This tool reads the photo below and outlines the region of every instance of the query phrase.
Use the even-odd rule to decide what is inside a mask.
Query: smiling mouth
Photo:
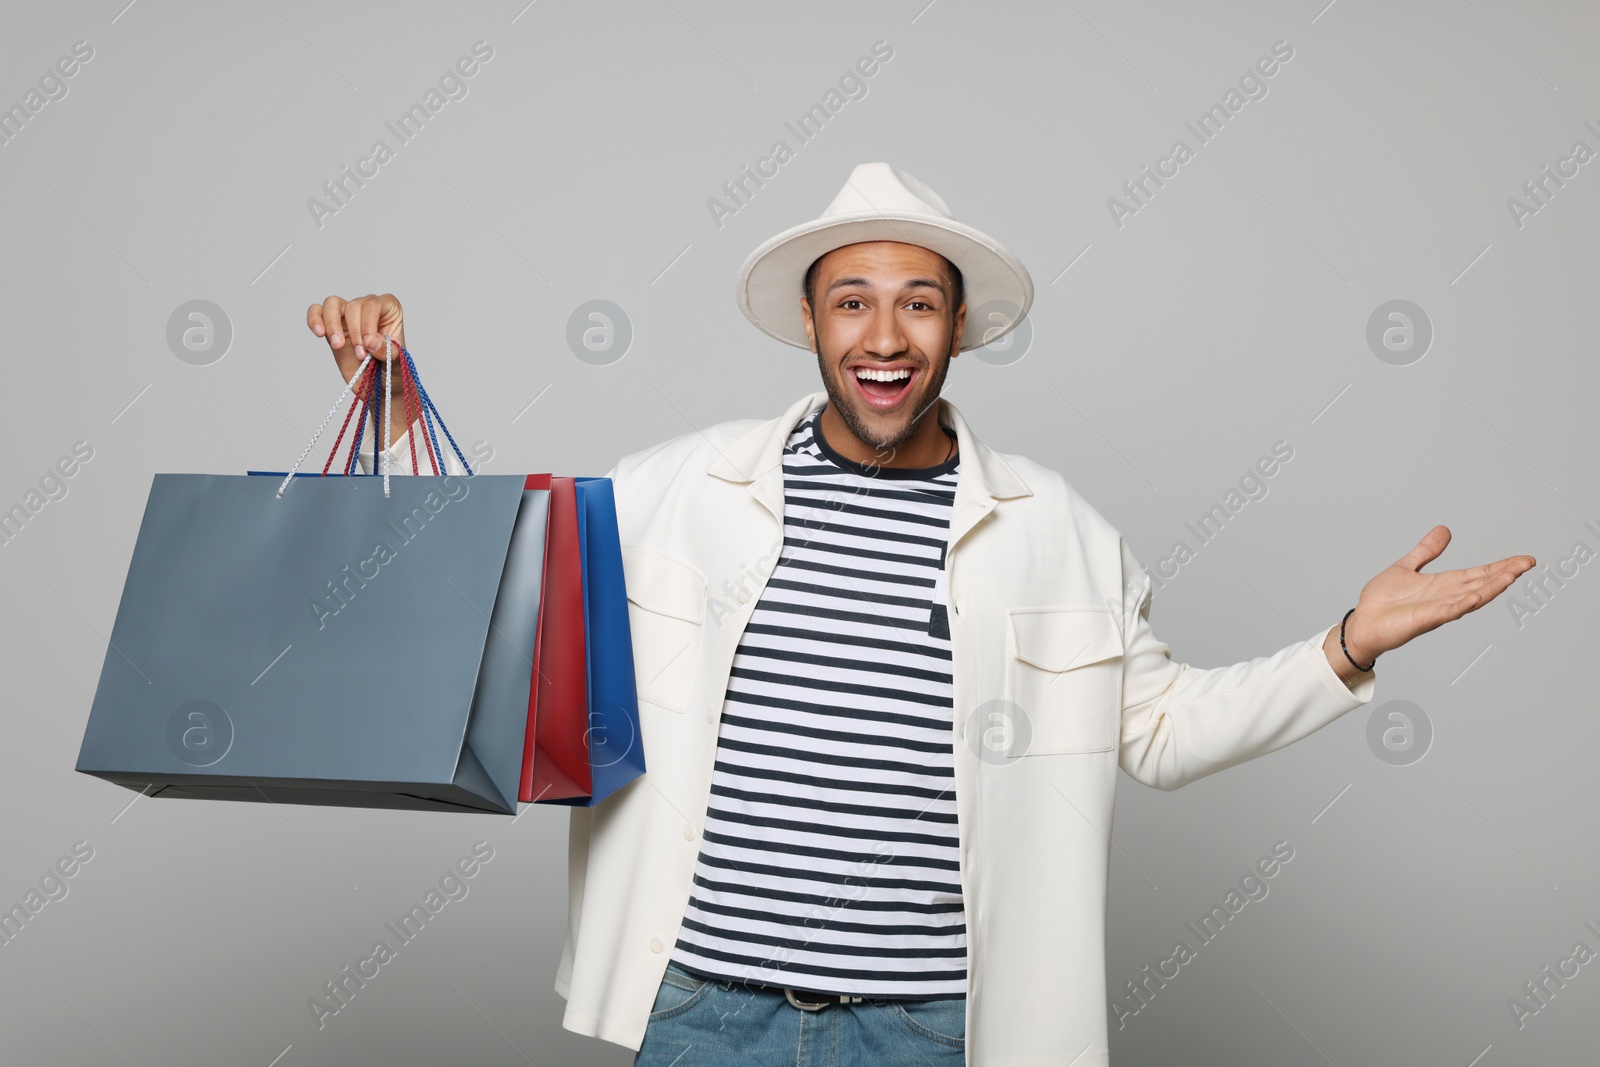
[[[908,396],[919,373],[919,368],[903,365],[884,368],[865,364],[860,364],[846,369],[846,373],[855,383],[857,392],[872,410],[885,411],[895,408]]]

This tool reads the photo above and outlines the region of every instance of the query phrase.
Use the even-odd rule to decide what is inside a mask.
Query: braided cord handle
[[[435,473],[443,473],[440,466],[443,462],[443,456],[438,441],[433,416],[429,409],[429,404],[422,404],[424,422],[429,443],[430,451],[438,457],[435,468]],[[407,351],[405,358],[418,388],[419,396],[423,395],[419,379],[416,373],[414,362]]]
[[[401,370],[410,395],[414,400],[422,426],[422,433],[426,455],[429,459],[432,471],[435,476],[440,475],[441,471],[434,450],[427,419],[427,413],[421,402],[420,391],[417,387],[413,362],[407,357],[402,359]],[[413,453],[414,473],[416,465],[414,440],[416,434],[413,431]],[[408,405],[408,415],[410,410]]]
[[[344,474],[351,477],[356,471],[361,445],[364,439],[366,423],[372,408],[376,390],[377,369],[375,365],[370,368],[363,389],[361,411],[356,433],[353,439],[351,449],[344,466]]]
[[[374,368],[369,368],[367,374],[353,380],[354,394],[342,425],[321,472],[323,476],[327,475],[338,453],[349,425],[358,408],[362,409],[362,418],[365,418],[365,402],[368,385],[366,379],[371,377]],[[352,445],[352,454],[359,446],[360,426]]]
[[[475,474],[421,381],[412,354],[385,334],[385,352],[381,377],[372,353],[367,353],[278,488],[276,496],[280,499],[348,395],[354,394],[321,474],[327,476],[358,409],[359,413],[347,460],[343,465],[345,475],[355,474],[368,416],[372,416],[375,451],[380,451],[378,463],[383,477],[385,498],[390,496],[392,429],[390,422],[394,366],[394,348],[399,347],[403,410],[411,427],[421,421],[425,450],[435,475],[442,474],[443,456],[435,429],[442,430],[453,451],[470,477]],[[420,474],[414,431],[408,429],[413,474]]]
[[[401,345],[401,354],[408,362],[425,411],[430,412],[433,419],[443,431],[454,452],[469,476],[475,474],[462,453],[437,409],[415,371],[415,365],[409,352]]]
[[[291,483],[296,473],[322,434],[347,395],[351,392],[353,383],[360,378],[372,356],[368,353],[349,382],[347,382],[315,433],[293,465],[276,492],[276,497],[281,499],[286,489]]]
[[[392,434],[391,419],[388,407],[392,400],[392,340],[385,334],[384,384],[383,389],[383,458],[382,465],[384,498],[390,498],[390,475]]]
[[[416,435],[413,429],[416,416],[413,413],[411,381],[406,363],[402,361],[400,366],[403,405],[403,409],[407,422],[407,437],[412,465],[414,475],[421,475],[417,460],[417,452],[415,444]]]

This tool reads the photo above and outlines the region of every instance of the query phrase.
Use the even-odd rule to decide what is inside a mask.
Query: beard
[[[916,434],[925,419],[937,402],[948,373],[951,359],[944,359],[935,369],[926,362],[921,362],[915,396],[910,396],[911,414],[899,428],[885,431],[880,420],[869,418],[852,383],[844,380],[847,376],[841,363],[836,364],[837,373],[830,373],[828,360],[820,354],[820,343],[814,350],[817,356],[819,373],[822,379],[831,405],[854,436],[879,452],[892,452]]]

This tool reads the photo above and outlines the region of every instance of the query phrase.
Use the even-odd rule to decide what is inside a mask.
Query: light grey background
[[[564,1031],[552,982],[563,932],[566,810],[533,808],[518,819],[141,799],[72,770],[152,473],[284,468],[313,432],[340,384],[325,346],[304,329],[305,306],[330,294],[398,293],[423,377],[461,440],[493,447],[492,472],[604,473],[620,455],[725,418],[771,416],[818,383],[812,358],[756,332],[731,300],[737,266],[769,234],[819,214],[855,163],[885,160],[912,172],[1021,257],[1037,282],[1031,350],[1008,367],[960,359],[947,391],[988,444],[1056,467],[1123,532],[1149,568],[1276,443],[1294,456],[1155,596],[1152,622],[1177,659],[1208,667],[1268,654],[1337,621],[1366,581],[1442,522],[1455,538],[1433,571],[1528,553],[1552,565],[1579,541],[1600,549],[1593,292],[1600,163],[1589,163],[1519,228],[1506,202],[1580,140],[1600,150],[1595,7],[1574,2],[1033,3],[715,4],[701,0],[373,5],[274,0],[225,5],[106,2],[7,6],[0,41],[0,107],[16,103],[77,40],[95,54],[0,152],[0,317],[7,384],[0,508],[13,505],[80,439],[95,456],[0,552],[5,621],[0,901],[9,906],[80,839],[95,855],[0,955],[0,1056],[7,1064],[627,1064],[626,1050]],[[1600,868],[1593,849],[1596,719],[1590,678],[1600,577],[1590,562],[1520,623],[1502,600],[1382,658],[1375,702],[1289,749],[1168,794],[1123,782],[1114,842],[1106,976],[1113,993],[1158,959],[1280,839],[1296,852],[1269,887],[1110,1040],[1117,1064],[1561,1064],[1587,1061],[1600,1034],[1600,963],[1590,963],[1519,1030],[1507,1002],[1600,925]],[[469,890],[320,1031],[307,1003],[480,838],[495,849]],[[1295,54],[1211,143],[1119,228],[1106,204],[1281,39]],[[335,215],[314,224],[306,201],[373,142],[479,39],[494,58]],[[880,39],[894,56],[738,213],[716,226],[706,201],[775,140]],[[1425,358],[1393,367],[1367,347],[1368,316],[1394,298],[1419,304],[1435,329]],[[597,366],[567,348],[568,315],[596,298],[624,308],[634,333],[625,358]],[[1425,759],[1394,767],[1367,744],[1369,715],[1395,699],[1423,708],[1435,734]],[[168,349],[167,318],[195,298],[221,306],[234,332],[225,357],[198,367]]]

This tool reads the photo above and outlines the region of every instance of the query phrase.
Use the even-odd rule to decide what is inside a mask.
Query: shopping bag
[[[279,500],[270,478],[162,473],[154,477],[76,769],[152,795],[378,807],[492,811],[514,815],[531,674],[548,493],[524,490],[521,477],[495,476],[396,479],[387,500],[374,479],[310,479]]]
[[[590,797],[592,782],[588,736],[588,671],[584,617],[584,598],[576,492],[572,478],[529,474],[524,488],[548,491],[548,518],[538,623],[519,797],[524,802],[545,803]]]
[[[574,479],[580,518],[579,534],[582,561],[588,669],[588,706],[590,761],[592,776],[591,797],[577,802],[591,807],[645,772],[622,558],[612,481],[602,477],[579,477]]]
[[[77,770],[155,796],[434,810],[516,812],[540,598],[549,492],[527,488],[521,476],[330,478],[283,479],[242,476],[159,474],[154,477],[78,758]]]
[[[530,708],[521,798],[529,802],[591,806],[644,773],[628,612],[612,483],[607,478],[530,475],[525,485],[550,490],[549,515],[534,688]]]

